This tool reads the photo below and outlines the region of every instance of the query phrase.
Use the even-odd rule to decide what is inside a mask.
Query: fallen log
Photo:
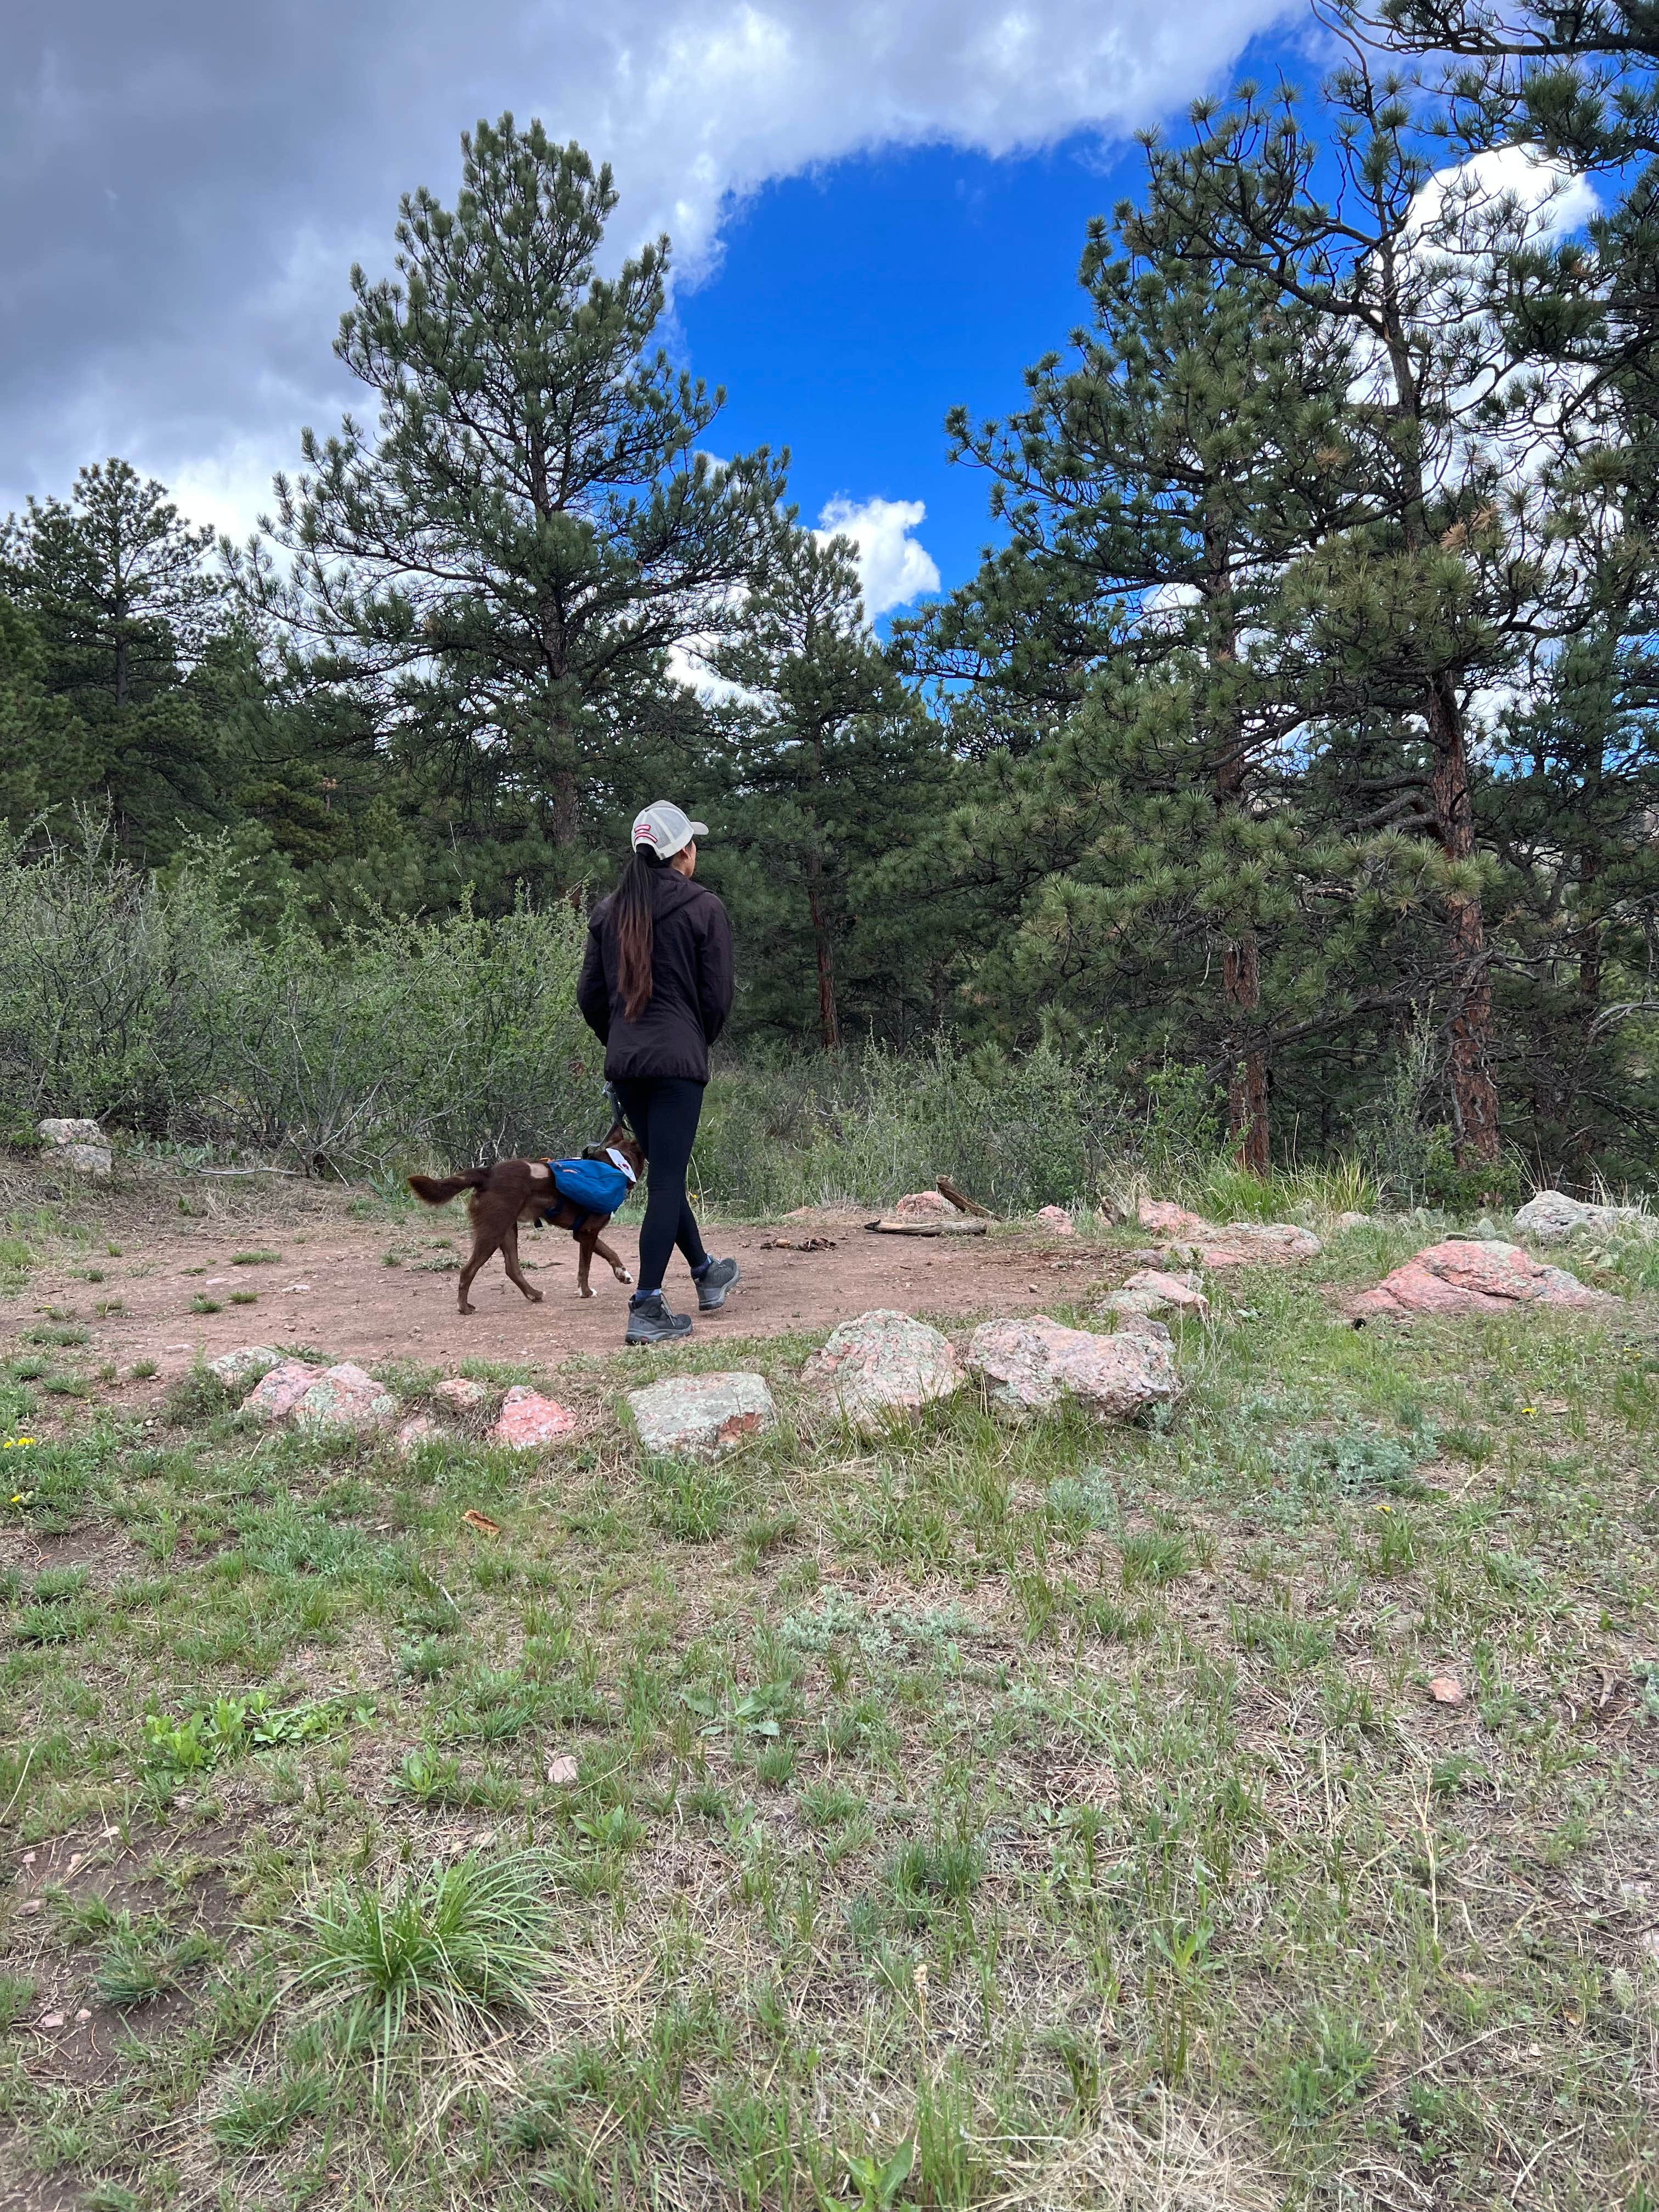
[[[959,1212],[987,1220],[992,1218],[991,1210],[965,1194],[947,1176],[941,1175],[936,1179],[936,1188]]]
[[[865,1224],[868,1231],[885,1234],[926,1237],[982,1236],[988,1232],[989,1219],[903,1221],[886,1218],[870,1221]]]

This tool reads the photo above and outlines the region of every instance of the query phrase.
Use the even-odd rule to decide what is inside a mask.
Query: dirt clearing
[[[456,1271],[470,1244],[465,1206],[403,1209],[319,1188],[159,1181],[115,1193],[101,1221],[90,1194],[75,1194],[85,1246],[44,1249],[11,1313],[14,1328],[50,1324],[86,1329],[85,1356],[115,1365],[122,1377],[154,1363],[144,1385],[159,1389],[197,1361],[249,1341],[306,1346],[368,1365],[398,1359],[449,1367],[464,1359],[542,1364],[621,1352],[629,1291],[596,1264],[591,1300],[575,1294],[576,1248],[564,1231],[523,1231],[520,1251],[544,1303],[526,1302],[493,1258],[472,1286],[473,1316],[456,1312]],[[709,1249],[739,1259],[744,1278],[720,1312],[696,1317],[702,1340],[820,1333],[867,1309],[889,1305],[945,1322],[1078,1301],[1124,1267],[1110,1247],[1020,1227],[994,1227],[985,1238],[892,1237],[869,1232],[860,1216],[823,1213],[777,1224],[709,1227]],[[672,1305],[695,1311],[695,1295],[678,1255],[665,1285]],[[608,1232],[630,1271],[637,1272],[637,1223]],[[831,1249],[780,1249],[778,1240],[831,1239]],[[179,1200],[213,1210],[191,1218],[179,1213]]]

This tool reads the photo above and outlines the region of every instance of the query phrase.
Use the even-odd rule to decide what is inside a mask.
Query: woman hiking
[[[606,1048],[605,1073],[648,1161],[647,1205],[640,1236],[638,1287],[630,1301],[626,1343],[656,1344],[690,1334],[691,1318],[667,1310],[661,1286],[672,1249],[677,1243],[690,1269],[701,1311],[718,1310],[740,1273],[737,1261],[708,1256],[686,1194],[686,1177],[708,1073],[708,1051],[729,1016],[733,985],[730,924],[720,898],[694,880],[698,846],[708,828],[670,803],[659,801],[639,813],[632,828],[633,856],[616,890],[594,908],[576,994],[581,1014]]]

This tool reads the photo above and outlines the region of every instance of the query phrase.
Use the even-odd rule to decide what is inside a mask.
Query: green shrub
[[[384,920],[354,930],[330,948],[295,914],[263,938],[242,927],[238,872],[226,849],[201,847],[163,877],[145,875],[112,858],[99,835],[37,858],[0,849],[0,1127],[49,1113],[94,1115],[157,1139],[258,1149],[361,1174],[428,1158],[453,1162],[580,1137],[601,1116],[599,1054],[574,1005],[574,984],[584,935],[580,917],[562,903],[546,915],[525,907],[492,921],[465,912],[443,921]]]
[[[703,1194],[737,1212],[765,1216],[801,1205],[850,1201],[879,1206],[945,1174],[998,1213],[1028,1212],[1044,1204],[1095,1205],[1129,1162],[1159,1177],[1213,1158],[1217,1140],[1212,1101],[1199,1073],[1176,1068],[1131,1089],[1117,1079],[1105,1056],[1085,1051],[1069,1057],[1045,1045],[1021,1055],[959,1049],[941,1037],[925,1049],[906,1054],[872,1044],[860,1053],[717,1072],[708,1092],[692,1170]]]

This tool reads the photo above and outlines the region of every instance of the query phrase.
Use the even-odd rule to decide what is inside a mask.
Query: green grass
[[[619,1367],[513,1368],[584,1408],[580,1435],[528,1463],[461,1437],[407,1463],[377,1441],[242,1432],[199,1373],[155,1407],[50,1395],[53,1342],[0,1370],[0,1433],[37,1439],[4,1454],[0,1819],[10,1881],[0,1897],[0,2100],[15,2157],[74,2200],[515,2212],[532,2205],[1223,2207],[1632,2208],[1653,2185],[1651,1807],[1659,1760],[1659,1519],[1652,1475],[1659,1371],[1639,1254],[1569,1258],[1633,1303],[1611,1318],[1347,1329],[1332,1302],[1411,1249],[1411,1230],[1379,1221],[1306,1268],[1218,1282],[1212,1324],[1181,1342],[1186,1398],[1164,1427],[1101,1429],[1068,1411],[1008,1429],[964,1397],[872,1442],[794,1425],[803,1341],[702,1342],[653,1372],[743,1364],[767,1372],[787,1419],[721,1461],[645,1462],[618,1408]],[[40,2014],[86,2007],[102,2071],[82,2070]],[[461,1520],[474,1507],[502,1528],[484,1543]]]
[[[299,1917],[290,1990],[320,2010],[339,2007],[387,2064],[394,2045],[414,2024],[430,2022],[461,2039],[493,2011],[531,2008],[554,1961],[552,1863],[544,1856],[523,1853],[491,1858],[478,1854],[385,1878],[344,1877],[303,1904]]]

